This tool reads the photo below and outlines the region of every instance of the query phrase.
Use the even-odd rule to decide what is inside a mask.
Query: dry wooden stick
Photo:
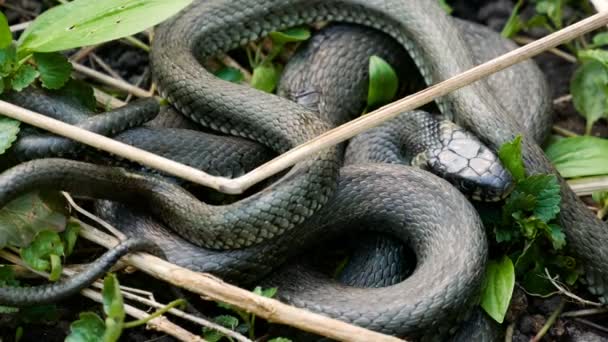
[[[608,24],[608,12],[601,12],[536,41],[505,54],[410,96],[383,107],[375,111],[329,131],[303,144],[298,146],[243,176],[231,180],[221,177],[215,177],[190,167],[87,131],[18,107],[0,100],[0,113],[113,154],[165,172],[172,175],[230,194],[240,194],[255,184],[282,171],[313,154],[344,141],[368,129],[376,126],[398,115],[402,112],[414,109],[490,75],[586,33]],[[93,74],[97,72],[75,63],[75,68]],[[137,88],[139,96],[150,93],[128,84],[132,88]],[[113,82],[117,81],[106,75],[100,74]]]
[[[199,273],[177,266],[155,256],[144,253],[134,253],[123,258],[127,263],[156,278],[198,294],[215,301],[228,303],[266,319],[271,322],[292,326],[302,330],[325,336],[336,340],[347,341],[403,341],[397,338],[375,332],[301,309],[290,306],[274,299],[263,297],[229,284],[209,274]],[[84,224],[80,233],[82,237],[108,248],[114,247],[119,241],[115,238],[88,225]]]
[[[126,82],[112,77],[95,70],[82,65],[78,63],[72,63],[74,70],[86,76],[90,77],[107,85],[134,95],[138,97],[149,97],[152,95],[147,91],[132,85]]]
[[[596,191],[604,191],[608,190],[608,176],[596,176],[592,177],[588,177],[577,179],[572,179],[567,181],[569,185],[575,193],[579,196],[587,196],[591,195]]]

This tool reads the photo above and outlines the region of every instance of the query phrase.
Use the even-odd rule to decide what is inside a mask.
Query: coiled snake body
[[[482,227],[472,206],[450,184],[426,172],[401,165],[354,165],[343,168],[338,179],[340,148],[334,146],[296,165],[274,185],[229,206],[205,206],[174,184],[161,179],[83,163],[52,160],[22,164],[0,176],[2,205],[23,191],[40,187],[56,188],[115,200],[140,201],[142,195],[158,217],[182,237],[171,235],[150,218],[108,205],[102,208],[118,226],[128,220],[130,233],[154,237],[170,261],[198,270],[208,271],[238,282],[254,282],[303,248],[346,231],[352,223],[365,224],[369,229],[390,234],[409,245],[416,252],[417,266],[411,277],[395,285],[371,290],[346,287],[294,266],[268,280],[279,285],[283,300],[385,333],[416,336],[446,320],[454,320],[474,302],[483,272],[487,249]],[[161,92],[177,109],[195,121],[214,130],[251,139],[281,153],[329,129],[331,124],[318,119],[318,114],[294,102],[219,80],[200,67],[199,60],[221,53],[277,30],[318,21],[344,22],[372,27],[391,36],[407,51],[429,85],[471,68],[476,60],[492,57],[478,41],[500,40],[488,32],[468,24],[457,24],[433,1],[407,0],[345,0],[341,1],[293,0],[257,1],[250,0],[222,1],[197,1],[158,30],[153,48],[152,65]],[[493,150],[520,134],[524,134],[523,153],[528,173],[555,172],[535,141],[542,138],[547,130],[549,103],[545,84],[538,70],[528,64],[523,72],[506,72],[441,98],[437,103],[443,114],[474,133]],[[591,291],[605,295],[607,251],[600,249],[607,233],[603,224],[594,218],[562,181],[562,223],[571,249],[584,263]],[[514,84],[514,76],[526,81]],[[437,197],[446,200],[438,207]],[[238,248],[232,251],[215,251],[226,248]],[[121,192],[107,191],[119,187]]]

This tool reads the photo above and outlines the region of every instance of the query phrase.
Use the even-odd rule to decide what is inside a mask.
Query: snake
[[[339,151],[337,147],[328,149],[295,166],[277,182],[260,193],[211,213],[208,206],[194,205],[191,197],[173,183],[120,170],[61,160],[42,160],[22,164],[0,176],[0,185],[15,184],[16,191],[4,191],[1,203],[30,188],[60,185],[74,192],[121,200],[141,200],[137,195],[157,193],[148,199],[164,222],[173,222],[199,209],[209,231],[195,228],[193,219],[175,227],[180,237],[163,236],[165,240],[191,244],[199,252],[215,255],[225,263],[234,263],[234,268],[223,268],[222,262],[197,263],[188,250],[180,250],[172,257],[193,268],[236,274],[252,269],[238,260],[255,250],[261,268],[270,271],[269,263],[291,246],[276,249],[275,241],[307,243],[306,227],[318,226],[326,229],[329,235],[347,225],[349,212],[335,206],[352,200],[377,205],[377,213],[386,213],[386,203],[398,204],[414,217],[429,219],[429,224],[444,223],[442,228],[419,224],[413,231],[397,231],[405,222],[378,222],[392,220],[362,209],[361,213],[372,226],[400,237],[417,251],[420,263],[412,276],[400,284],[379,289],[372,298],[391,298],[370,303],[371,312],[361,312],[350,304],[373,293],[341,286],[326,286],[328,282],[291,282],[282,286],[288,302],[377,330],[398,335],[416,335],[440,321],[457,316],[479,287],[485,254],[485,238],[480,235],[481,227],[472,207],[447,183],[426,172],[402,166],[388,165],[348,166],[339,171]],[[277,30],[317,21],[333,21],[364,25],[388,34],[408,52],[427,84],[433,84],[474,66],[474,60],[458,26],[431,1],[244,1],[198,1],[159,29],[152,54],[152,66],[162,94],[180,111],[195,121],[214,130],[255,140],[279,154],[329,129],[332,125],[316,118],[317,114],[296,103],[219,80],[200,66],[199,60],[224,52]],[[521,98],[503,86],[482,81],[444,97],[436,103],[443,114],[472,132],[494,150],[518,134],[524,134],[523,155],[529,173],[556,173],[535,141],[547,130],[546,121],[537,123],[535,115],[526,116],[526,103],[521,106]],[[606,258],[598,243],[604,235],[603,223],[593,218],[562,181],[562,222],[572,251],[586,264],[588,281],[591,291],[602,296],[605,271],[602,266]],[[439,209],[429,197],[425,200],[424,193],[455,199]],[[448,224],[455,216],[464,223],[465,235],[454,235],[454,224]],[[281,274],[291,280],[308,272],[296,268]],[[430,235],[432,241],[447,239],[439,250],[419,237]],[[106,194],[103,189],[119,185],[125,194]],[[391,291],[412,291],[412,296],[391,297]],[[548,108],[547,99],[542,96],[535,99],[539,108]],[[523,121],[515,119],[509,111],[524,113]],[[227,253],[213,250],[226,247],[239,249]],[[585,230],[573,229],[575,217]],[[531,121],[531,130],[523,129],[521,122]],[[542,87],[544,83],[533,80],[531,87]],[[371,191],[360,184],[372,184],[377,190]],[[407,184],[406,191],[391,184]],[[478,41],[472,40],[472,45],[483,51]],[[335,213],[343,213],[342,217],[327,219]],[[422,289],[422,283],[439,286]],[[106,184],[100,190],[90,184]],[[171,208],[166,207],[167,199],[173,200]],[[402,200],[412,196],[410,205]],[[539,77],[534,72],[523,77]],[[458,269],[457,276],[446,277]],[[453,213],[452,219],[441,212]],[[421,306],[428,310],[414,310]],[[460,259],[465,253],[468,260]]]

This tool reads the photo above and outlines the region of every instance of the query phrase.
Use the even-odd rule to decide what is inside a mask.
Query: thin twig
[[[87,46],[80,49],[77,52],[70,56],[70,60],[75,63],[80,63],[83,59],[87,57],[101,45],[90,45],[92,46]]]
[[[575,137],[579,136],[578,134],[565,128],[555,125],[553,125],[552,128],[553,132],[561,135],[567,137]]]
[[[115,88],[134,95],[138,97],[150,97],[151,95],[148,91],[134,86],[124,81],[119,80],[95,70],[78,63],[72,63],[74,70],[86,76],[94,79],[102,83]]]
[[[28,21],[24,22],[10,26],[10,31],[13,33],[25,30],[31,23],[33,21]]]
[[[275,323],[289,325],[305,331],[343,341],[402,341],[397,338],[372,331],[301,309],[290,306],[273,299],[264,297],[223,282],[219,279],[209,274],[199,273],[177,266],[157,257],[144,253],[129,254],[124,258],[129,264],[144,272],[164,281],[219,302],[227,303]],[[80,233],[82,237],[111,249],[117,244],[118,240],[86,224],[82,228]]]
[[[564,295],[573,299],[581,304],[586,305],[594,306],[598,307],[602,306],[602,304],[595,302],[590,301],[582,298],[569,291],[558,283],[556,280],[558,277],[556,276],[555,278],[551,276],[547,268],[545,268],[545,272],[549,281],[551,282],[554,287],[560,291],[560,293]]]
[[[116,155],[165,172],[172,175],[230,194],[239,194],[257,183],[282,171],[302,160],[329,147],[342,142],[368,129],[376,126],[402,113],[424,105],[438,98],[515,64],[521,62],[549,49],[603,26],[608,23],[608,11],[590,17],[547,36],[466,71],[415,94],[381,108],[373,112],[344,124],[292,149],[267,163],[240,177],[233,179],[212,176],[190,167],[87,131],[21,108],[0,100],[0,113],[13,118]],[[108,76],[74,63],[76,70],[105,78],[115,84],[116,80]],[[128,88],[136,95],[148,96],[149,92],[127,84]]]
[[[89,55],[101,68],[111,76],[116,79],[125,82],[125,80],[113,69],[98,56],[93,52],[92,51]]]
[[[576,57],[570,54],[556,48],[546,50],[549,52],[571,63],[577,63],[578,61]],[[533,39],[526,37],[520,36],[518,36],[513,38],[514,41],[519,44],[528,44],[534,41]]]
[[[547,320],[546,322],[540,330],[530,341],[531,342],[537,342],[541,340],[545,334],[546,334],[556,321],[563,309],[565,305],[565,301],[562,299],[557,307]]]
[[[580,318],[574,318],[574,320],[578,322],[594,328],[601,331],[605,333],[608,333],[608,328],[588,320]]]
[[[104,220],[95,215],[83,208],[78,205],[73,199],[69,193],[65,192],[60,192],[66,199],[71,206],[78,212],[97,223],[109,232],[113,234],[113,235],[121,240],[124,240],[128,237],[124,234],[119,230],[114,227]],[[82,224],[83,222],[78,219],[74,218],[77,223]]]
[[[508,325],[505,332],[505,342],[511,342],[513,341],[513,337],[515,325],[515,323],[512,323]]]
[[[554,99],[553,104],[556,105],[560,105],[566,102],[568,102],[572,101],[572,96],[571,94],[567,94]]]
[[[94,94],[96,100],[102,107],[106,108],[108,107],[112,109],[115,109],[123,106],[126,105],[126,102],[120,100],[108,94],[97,88],[93,88]]]
[[[586,309],[571,311],[565,312],[561,314],[561,317],[582,317],[596,315],[607,313],[608,313],[608,308],[606,307],[601,307],[603,308],[598,308]]]

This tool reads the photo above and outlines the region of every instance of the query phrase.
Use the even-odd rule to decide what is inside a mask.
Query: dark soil
[[[41,314],[24,313],[14,315],[0,314],[0,341],[13,341],[17,327],[23,327],[23,337],[20,341],[62,341],[68,332],[70,323],[78,318],[79,313],[85,311],[99,312],[102,305],[80,297],[75,298],[44,309]],[[539,330],[564,298],[559,296],[544,299],[527,295],[521,289],[516,289],[505,324],[514,326],[513,341],[529,341]],[[94,52],[123,79],[147,89],[150,85],[150,75],[147,53],[121,41],[106,44]],[[502,29],[514,5],[514,1],[506,0],[452,0],[455,16],[482,23],[498,31]],[[599,328],[572,318],[558,319],[542,341],[608,341],[608,315],[596,315],[584,319],[599,326]],[[554,99],[569,93],[569,83],[576,65],[549,53],[544,53],[535,59],[545,73],[553,89]],[[0,4],[11,25],[30,20],[55,1],[23,0],[0,0]],[[570,101],[555,106],[555,125],[581,134],[585,126],[585,120],[577,114]],[[159,296],[159,300],[167,302],[174,298],[166,285],[141,274],[135,274],[128,277],[124,276],[120,278],[124,284],[152,291]],[[129,341],[172,341],[173,339],[158,333],[140,328],[125,331],[122,340]],[[594,129],[593,134],[608,138],[608,125],[601,121]],[[100,64],[89,56],[83,61],[86,65],[100,70]],[[568,303],[563,311],[580,309],[578,304]],[[593,300],[593,297],[580,290],[580,296]],[[174,320],[180,324],[189,327],[187,323]],[[141,40],[146,41],[146,36],[138,35]],[[199,331],[200,328],[192,327],[191,331]]]

